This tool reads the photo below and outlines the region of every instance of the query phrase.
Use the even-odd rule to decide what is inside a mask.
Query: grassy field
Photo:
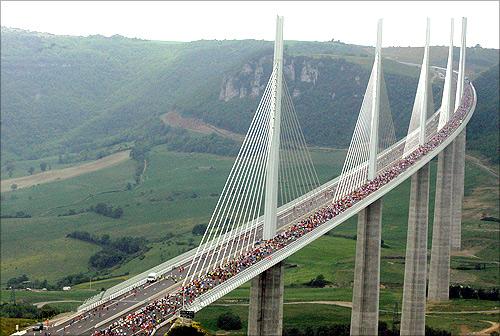
[[[32,324],[34,321],[29,319],[13,318],[0,318],[0,336],[7,336],[15,332],[16,330],[16,325],[18,325],[20,330]]]
[[[89,282],[75,286],[70,292],[36,292],[16,291],[17,299],[32,303],[63,300],[80,301],[133,275],[139,273],[195,246],[200,239],[191,235],[193,225],[207,222],[230,169],[233,159],[213,155],[178,153],[169,152],[162,146],[157,146],[149,155],[144,181],[138,188],[126,190],[127,183],[132,182],[135,167],[133,161],[127,161],[116,166],[67,180],[2,194],[2,213],[8,214],[23,210],[34,217],[23,219],[3,219],[1,227],[2,285],[11,277],[26,274],[32,279],[55,281],[66,275],[88,270],[87,259],[99,250],[98,246],[66,238],[66,234],[76,230],[109,235],[113,238],[130,235],[146,237],[150,242],[150,249],[141,260],[134,259],[109,272],[114,278],[92,282],[92,291]],[[339,301],[351,301],[356,240],[348,238],[356,234],[356,218],[352,218],[286,260],[285,297],[286,302]],[[498,286],[499,233],[498,223],[479,221],[482,214],[498,217],[498,179],[475,164],[467,161],[466,170],[463,233],[463,251],[452,258],[452,282],[487,287]],[[409,186],[409,180],[384,197],[382,238],[387,246],[382,249],[381,272],[381,320],[391,321],[395,302],[401,303],[406,238]],[[285,305],[285,327],[309,326],[312,321],[322,321],[326,324],[349,322],[350,309],[333,305],[305,303],[301,305]],[[489,325],[479,320],[493,320],[488,314],[450,315],[428,315],[428,325],[456,331],[465,326],[472,331]],[[336,176],[341,171],[345,150],[314,149],[311,154],[322,183]],[[114,219],[90,213],[68,216],[57,216],[71,209],[78,210],[94,205],[100,201],[124,208],[123,218]],[[247,306],[214,306],[206,307],[196,318],[212,331],[216,331],[215,318],[222,310],[232,309],[246,321]],[[450,312],[470,310],[491,310],[498,304],[487,301],[454,301],[447,305],[430,307],[431,311]],[[244,304],[248,302],[249,285],[245,284],[219,301],[224,304],[233,299]],[[333,286],[321,289],[304,287],[304,283],[322,273]],[[459,270],[458,267],[477,262],[489,263],[486,269]],[[431,219],[433,208],[434,181],[436,165],[433,161],[431,167]],[[66,310],[74,309],[78,303],[53,303]],[[1,302],[10,300],[10,292],[2,289]],[[429,227],[429,247],[432,231]],[[167,234],[174,236],[165,240]]]
[[[195,246],[198,238],[192,237],[191,230],[195,224],[207,222],[234,159],[212,155],[176,153],[166,151],[164,147],[158,146],[150,154],[143,183],[136,189],[126,190],[127,183],[132,181],[134,170],[134,161],[128,161],[116,166],[66,180],[3,194],[2,214],[10,214],[21,211],[31,214],[32,218],[2,219],[2,283],[14,276],[26,273],[29,277],[52,281],[71,273],[86,271],[88,258],[100,248],[96,246],[66,238],[66,234],[76,230],[100,234],[109,234],[112,238],[122,236],[142,236],[152,241],[151,250],[147,252],[144,260],[134,260],[113,271],[115,275],[126,273],[138,273]],[[324,181],[334,176],[341,168],[344,151],[318,150],[313,152],[319,176]],[[90,213],[85,213],[72,216],[56,216],[72,209],[77,210],[91,207],[100,201],[124,208],[124,215],[119,220]],[[174,234],[176,243],[162,239],[168,234]],[[68,267],[60,268],[61,263]]]

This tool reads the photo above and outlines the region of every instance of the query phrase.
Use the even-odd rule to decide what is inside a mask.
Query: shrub
[[[167,332],[166,336],[208,336],[208,333],[196,322],[194,322],[190,325],[175,325]]]
[[[224,330],[238,330],[242,328],[242,324],[241,319],[239,316],[231,312],[227,312],[220,315],[217,320],[217,327]]]
[[[322,288],[331,283],[330,281],[325,280],[325,278],[323,274],[319,274],[315,279],[311,279],[306,285],[312,287],[317,287]]]
[[[205,232],[207,228],[207,224],[198,224],[193,227],[192,232],[193,235],[203,235]]]

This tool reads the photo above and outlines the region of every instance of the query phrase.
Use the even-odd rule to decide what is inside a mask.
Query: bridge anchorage
[[[246,282],[251,280],[248,335],[282,335],[284,278],[283,260],[356,214],[358,218],[351,335],[378,335],[381,230],[383,196],[407,179],[411,179],[411,187],[401,324],[401,335],[424,335],[425,325],[426,283],[428,277],[428,301],[448,300],[450,250],[460,248],[460,221],[463,193],[465,128],[475,109],[476,95],[474,87],[465,77],[465,51],[466,19],[462,18],[462,34],[459,70],[454,74],[452,67],[453,45],[453,21],[442,102],[438,110],[434,112],[429,75],[429,52],[430,22],[427,18],[426,39],[421,71],[407,136],[396,141],[382,68],[382,20],[378,22],[374,63],[341,175],[320,186],[283,73],[283,17],[277,17],[273,70],[250,126],[201,241],[198,247],[132,278],[86,301],[75,315],[53,327],[56,334],[128,335],[151,334],[168,325],[181,313],[188,317]],[[430,267],[427,272],[427,252],[429,185],[429,161],[438,156],[435,208]],[[161,280],[147,284],[147,276],[154,271]],[[145,300],[131,304],[128,298],[139,293]],[[99,323],[93,322],[97,313],[100,318]]]

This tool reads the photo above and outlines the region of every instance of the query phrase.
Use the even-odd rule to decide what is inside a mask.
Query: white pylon
[[[279,159],[280,139],[281,114],[283,61],[283,17],[277,16],[276,27],[276,35],[274,49],[274,57],[273,68],[275,72],[275,78],[274,89],[272,92],[272,107],[270,115],[269,143],[268,147],[269,153],[267,158],[264,215],[263,239],[271,239],[276,233],[277,211]]]
[[[438,130],[442,128],[446,123],[449,119],[453,111],[452,100],[452,86],[453,64],[453,42],[454,24],[454,20],[452,17],[451,22],[450,37],[450,41],[446,74],[443,92],[442,101],[440,109],[440,117],[438,126]]]
[[[467,22],[467,18],[463,17],[462,20],[461,43],[460,53],[459,68],[457,83],[457,87],[456,94],[454,110],[455,110],[459,107],[463,92],[465,76],[465,68],[466,46],[466,36]]]
[[[379,119],[380,101],[380,96],[381,76],[382,70],[381,65],[382,25],[382,19],[379,18],[377,28],[377,41],[375,55],[374,66],[376,70],[376,75],[374,79],[372,107],[370,130],[369,155],[368,174],[368,179],[371,180],[376,176],[377,168],[378,140]]]
[[[421,145],[425,144],[426,136],[426,125],[428,110],[428,103],[429,85],[430,87],[429,78],[429,60],[430,26],[430,20],[431,19],[427,18],[426,23],[426,37],[424,51],[424,55],[423,59],[421,76],[423,76],[424,86],[421,109],[420,114],[420,125],[419,144]]]
[[[414,150],[418,145],[422,145],[425,143],[426,135],[426,127],[425,129],[428,113],[430,108],[429,103],[429,95],[432,95],[429,79],[429,55],[430,33],[430,19],[427,17],[426,30],[426,36],[423,59],[414,103],[413,105],[410,123],[407,134],[403,157]]]

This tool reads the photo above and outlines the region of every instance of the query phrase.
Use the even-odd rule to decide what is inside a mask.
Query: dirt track
[[[230,138],[237,141],[242,141],[244,137],[243,135],[237,134],[227,130],[215,127],[215,126],[208,124],[198,119],[180,116],[176,111],[171,111],[161,116],[161,120],[166,124],[172,126],[182,128],[200,133],[207,134],[215,133],[222,136]]]
[[[52,170],[28,176],[3,180],[1,182],[1,192],[6,192],[11,190],[11,185],[16,184],[18,189],[25,188],[40,184],[52,182],[54,181],[67,179],[109,167],[117,164],[129,159],[130,150],[119,152],[94,161],[77,166],[61,169]]]

